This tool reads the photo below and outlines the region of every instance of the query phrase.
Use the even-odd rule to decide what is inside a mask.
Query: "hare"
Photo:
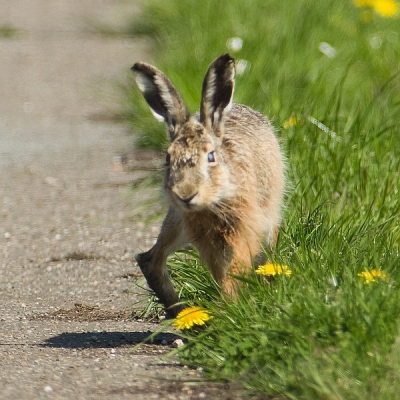
[[[169,200],[169,209],[155,245],[147,252],[136,255],[136,260],[150,287],[164,305],[170,317],[175,317],[184,307],[174,289],[166,265],[167,256],[191,243],[195,246],[226,294],[235,297],[237,286],[231,275],[238,275],[251,269],[255,262],[262,259],[264,244],[274,249],[280,224],[285,181],[283,156],[272,126],[268,119],[247,106],[232,103],[235,79],[235,61],[228,53],[214,60],[209,67],[203,82],[200,112],[192,117],[187,107],[175,88],[165,75],[155,67],[143,62],[138,62],[132,67],[138,87],[157,119],[165,122],[170,141],[166,157],[164,189]]]

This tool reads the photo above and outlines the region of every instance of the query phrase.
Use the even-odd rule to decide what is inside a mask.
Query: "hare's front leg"
[[[201,257],[208,266],[215,280],[221,287],[224,293],[233,298],[236,297],[238,286],[238,281],[230,275],[242,275],[245,270],[251,269],[250,251],[247,251],[247,258],[246,262],[242,262],[243,256],[240,260],[234,252],[234,248],[224,240],[214,240],[212,244],[208,241],[208,237],[206,235],[195,243],[199,250]]]
[[[226,243],[214,251],[206,253],[204,258],[209,266],[214,277],[221,286],[223,292],[232,298],[236,298],[238,290],[241,284],[240,280],[236,279],[235,276],[241,276],[250,273],[255,265],[257,266],[265,262],[266,256],[262,250],[262,246],[259,239],[259,235],[251,231],[246,234],[236,235],[229,237]],[[270,247],[274,246],[276,233],[265,239],[266,246]],[[220,254],[217,257],[212,254]]]
[[[184,247],[188,243],[185,235],[181,219],[174,209],[171,207],[168,212],[166,217],[163,223],[162,228],[155,245],[147,252],[136,255],[136,260],[146,279],[149,286],[164,305],[169,316],[174,317],[186,306],[178,304],[180,300],[173,287],[166,264],[167,257],[174,252]]]

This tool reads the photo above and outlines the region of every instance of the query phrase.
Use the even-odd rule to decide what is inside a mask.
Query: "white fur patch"
[[[157,87],[158,87],[160,95],[170,115],[174,114],[174,111],[175,107],[173,98],[171,95],[170,89],[163,79],[159,76],[156,75],[154,78],[154,82]]]
[[[150,107],[150,109],[153,115],[156,119],[157,120],[160,122],[165,122],[165,120],[163,116],[157,113]]]
[[[233,84],[232,93],[229,102],[226,107],[222,111],[222,115],[218,114],[220,110],[213,110],[212,108],[213,100],[215,96],[216,92],[216,74],[215,70],[211,70],[208,79],[205,96],[204,95],[205,103],[205,114],[209,117],[213,117],[214,123],[218,122],[224,117],[229,114],[232,108],[233,104],[234,75],[234,71],[229,71],[229,80],[232,80]],[[214,113],[211,115],[212,111]]]
[[[140,73],[136,73],[136,82],[140,91],[143,93],[152,89],[154,85],[151,79],[150,79],[144,74]]]
[[[154,92],[158,89],[159,94],[161,97],[169,113],[173,113],[172,112],[174,108],[174,103],[168,87],[162,79],[156,75],[154,78],[154,81],[145,75],[141,73],[137,73],[136,78],[136,82],[140,91],[144,94]],[[151,112],[157,120],[161,122],[165,122],[166,117],[158,113],[150,107]]]
[[[213,99],[216,91],[216,87],[215,83],[216,79],[216,75],[215,70],[211,70],[210,73],[207,85],[206,94],[206,96],[205,97],[208,104],[212,104]]]
[[[232,89],[232,94],[230,100],[228,104],[225,108],[223,112],[224,116],[228,115],[232,109],[233,105],[233,91]]]
[[[136,73],[136,82],[140,91],[144,94],[144,93],[154,91],[154,82],[150,79],[144,74],[140,73]],[[156,112],[150,106],[150,109],[153,115],[156,119],[157,120],[161,122],[164,122],[165,120],[164,116]]]

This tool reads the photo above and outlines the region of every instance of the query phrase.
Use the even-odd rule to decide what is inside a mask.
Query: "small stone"
[[[47,393],[49,393],[53,392],[53,388],[49,385],[47,385],[44,387],[44,391]]]
[[[184,344],[182,340],[183,339],[176,339],[171,345],[172,348],[178,348],[183,346]]]
[[[163,345],[167,345],[167,341],[166,340],[162,340],[161,343]]]
[[[59,186],[59,180],[57,178],[49,176],[45,178],[45,182],[47,185],[56,187]]]
[[[5,239],[10,239],[11,238],[11,234],[9,232],[5,232],[4,235]]]
[[[206,396],[206,393],[202,392],[199,394],[199,398],[202,399],[206,398],[207,394]]]

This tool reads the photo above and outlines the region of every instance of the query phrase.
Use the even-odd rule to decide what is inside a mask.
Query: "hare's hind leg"
[[[147,281],[149,286],[164,305],[169,316],[174,317],[186,306],[179,304],[180,300],[173,287],[166,264],[167,256],[187,245],[186,236],[184,232],[180,217],[176,213],[173,208],[170,208],[164,222],[156,243],[149,251],[136,255],[136,260]]]

